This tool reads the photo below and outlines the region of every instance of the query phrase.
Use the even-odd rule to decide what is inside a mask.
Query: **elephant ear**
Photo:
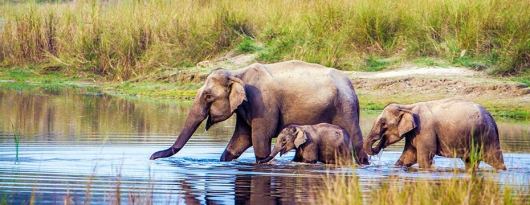
[[[242,102],[247,100],[243,82],[241,79],[231,76],[229,78],[230,82],[229,86],[230,86],[229,100],[231,113],[232,112],[237,109],[237,108]]]
[[[406,111],[401,111],[401,118],[398,125],[398,130],[400,137],[411,131],[418,126],[415,119],[414,118],[413,113]]]
[[[299,128],[296,128],[297,132],[296,130],[296,136],[294,142],[295,147],[297,148],[304,144],[307,140],[307,136],[305,132]]]

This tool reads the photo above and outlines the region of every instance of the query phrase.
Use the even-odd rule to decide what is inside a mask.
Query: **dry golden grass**
[[[501,204],[510,205],[514,204],[523,205],[530,203],[528,197],[530,193],[529,187],[518,189],[513,189],[509,185],[501,186],[496,181],[482,177],[473,176],[468,179],[457,178],[437,181],[411,181],[394,177],[390,177],[386,180],[365,193],[365,202],[374,205],[429,205],[434,204],[489,205],[487,204],[496,205]],[[334,175],[326,177],[326,190],[317,198],[317,204],[338,204],[363,205],[363,194],[357,176]]]
[[[445,59],[453,63],[466,65],[485,64],[495,73],[519,73],[530,66],[530,2],[525,0],[427,0],[423,1],[403,0],[394,1],[378,0],[345,0],[323,1],[278,0],[192,1],[106,1],[86,0],[67,3],[5,3],[0,6],[1,25],[0,38],[0,63],[5,66],[17,66],[27,64],[36,64],[53,69],[62,68],[72,73],[85,72],[97,74],[116,80],[122,80],[147,73],[161,67],[189,66],[201,61],[214,58],[234,49],[245,52],[257,52],[260,61],[271,62],[294,58],[344,69],[354,69],[373,56],[398,56],[406,57],[431,56]]]

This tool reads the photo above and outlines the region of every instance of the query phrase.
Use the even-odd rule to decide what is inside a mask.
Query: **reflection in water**
[[[77,205],[89,200],[94,204],[106,204],[116,199],[116,190],[120,190],[122,202],[139,202],[203,204],[287,204],[311,202],[324,184],[322,177],[328,174],[344,174],[350,176],[358,176],[364,194],[389,177],[396,176],[406,180],[440,180],[455,177],[469,177],[464,172],[454,172],[454,166],[463,171],[463,164],[459,159],[435,158],[436,172],[417,171],[413,168],[406,170],[392,166],[399,156],[403,144],[392,145],[381,155],[371,158],[372,165],[355,169],[350,167],[332,167],[321,164],[292,163],[293,152],[276,159],[273,164],[255,165],[252,148],[248,150],[235,162],[219,162],[219,158],[232,133],[234,121],[230,120],[214,126],[207,133],[200,127],[182,151],[170,158],[153,161],[147,160],[151,153],[169,146],[182,127],[190,103],[164,103],[129,100],[102,95],[90,95],[73,92],[50,93],[36,92],[30,93],[0,90],[0,195],[11,204],[27,203],[33,195],[39,204],[53,204],[74,201]],[[528,186],[530,171],[530,143],[528,123],[499,122],[502,146],[505,151],[505,158],[508,171],[500,173],[492,172],[487,165],[482,165],[481,174],[497,179],[499,183],[517,186]],[[368,133],[377,112],[362,112],[361,125],[364,133]],[[16,150],[13,135],[15,131],[20,134],[19,161],[15,163]]]
[[[32,141],[48,141],[52,142],[73,141],[88,141],[95,142],[106,140],[124,142],[132,134],[145,137],[141,139],[135,138],[133,142],[144,142],[157,143],[156,138],[152,139],[148,136],[157,135],[176,135],[183,126],[190,102],[162,103],[156,103],[141,101],[132,101],[105,95],[81,95],[69,90],[60,94],[34,93],[7,91],[0,91],[0,132],[13,132],[12,127],[16,127],[18,133],[25,137],[21,140]],[[223,130],[216,129],[212,132],[217,134]],[[115,135],[111,139],[107,135]],[[198,129],[200,135],[203,129]]]

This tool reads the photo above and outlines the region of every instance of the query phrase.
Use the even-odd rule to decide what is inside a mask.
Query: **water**
[[[273,164],[255,165],[252,148],[246,151],[238,160],[231,162],[219,162],[219,158],[233,131],[234,119],[216,125],[207,133],[201,126],[185,147],[174,157],[153,161],[148,160],[151,153],[170,146],[181,128],[190,102],[167,103],[130,100],[102,95],[82,94],[70,91],[49,93],[44,91],[22,92],[3,90],[0,94],[0,198],[6,199],[11,204],[26,204],[33,198],[39,204],[53,204],[73,201],[79,204],[89,200],[94,204],[110,202],[116,200],[116,192],[121,193],[121,202],[142,202],[147,199],[163,203],[210,204],[258,203],[265,204],[307,202],[314,200],[318,188],[322,188],[324,183],[321,177],[329,173],[359,176],[359,180],[364,193],[390,177],[397,177],[407,181],[440,180],[456,177],[470,177],[463,172],[463,164],[459,159],[435,158],[436,171],[427,172],[412,168],[408,170],[391,166],[399,156],[403,145],[399,144],[387,148],[382,154],[371,159],[372,165],[355,169],[348,167],[335,167],[318,164],[291,163],[294,152],[276,158]],[[481,165],[480,174],[487,175],[501,183],[517,187],[528,187],[530,176],[530,128],[527,122],[508,122],[498,121],[508,171],[496,173],[487,165]],[[376,113],[362,113],[361,124],[364,133],[368,132]],[[14,133],[20,135],[19,154],[17,162]]]

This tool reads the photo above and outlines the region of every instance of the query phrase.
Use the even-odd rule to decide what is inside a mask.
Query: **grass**
[[[12,122],[11,121],[11,125],[13,130],[13,136],[15,144],[15,149],[16,155],[15,162],[16,164],[19,160],[19,150],[20,140],[20,136],[18,132],[18,130]]]
[[[402,205],[445,204],[456,204],[479,205],[490,204],[521,205],[530,203],[529,199],[525,197],[517,198],[517,195],[526,196],[530,194],[528,189],[515,190],[508,186],[502,186],[492,180],[478,176],[473,176],[468,179],[460,179],[456,178],[447,180],[433,181],[410,181],[396,177],[392,177],[371,188],[366,195],[366,199],[370,204],[377,205]],[[318,198],[318,204],[339,204],[360,205],[364,204],[361,190],[357,176],[330,176],[326,181],[326,188]]]
[[[390,63],[389,61],[385,61],[384,59],[381,59],[371,56],[365,60],[365,70],[368,71],[374,72],[376,71],[380,71],[387,67]]]
[[[0,70],[0,80],[7,81],[0,84],[1,88],[13,89],[21,91],[42,89],[46,91],[59,91],[65,89],[83,89],[84,92],[93,93],[105,93],[125,97],[139,97],[157,100],[191,100],[195,95],[197,90],[202,84],[202,82],[164,82],[151,80],[134,82],[132,81],[119,83],[109,82],[105,82],[82,84],[79,78],[68,77],[58,72],[47,72],[43,73],[42,69],[31,67],[26,68],[10,69]],[[499,102],[492,102],[476,99],[477,102],[483,105],[497,118],[526,121],[530,120],[530,107],[527,105],[520,105],[511,101]],[[387,104],[392,102],[409,103],[428,100],[427,98],[392,96],[382,97],[373,93],[358,93],[360,105],[363,111],[381,111]],[[516,81],[529,80],[523,76],[511,78]],[[380,61],[393,62],[392,60],[384,59]],[[423,61],[430,61],[428,59]]]
[[[172,83],[150,82],[142,82],[138,83],[128,83],[106,86],[106,89],[112,89],[109,93],[117,95],[133,96],[153,98],[158,99],[177,99],[190,100],[194,98],[197,90],[201,84],[189,83]]]
[[[254,53],[261,50],[262,49],[255,41],[255,40],[249,37],[245,37],[241,42],[236,48],[236,52],[237,51],[240,53]]]
[[[256,53],[260,61],[273,62],[289,59],[299,59],[345,70],[364,69],[364,63],[370,69],[377,70],[385,67],[385,63],[378,60],[396,56],[406,59],[427,58],[443,59],[452,64],[463,65],[486,70],[496,75],[512,75],[524,72],[530,64],[530,2],[523,0],[472,0],[416,1],[410,0],[388,1],[384,0],[282,1],[251,0],[219,1],[99,1],[95,0],[60,3],[3,3],[0,7],[0,16],[3,20],[0,33],[0,64],[6,67],[30,65],[38,65],[51,70],[60,70],[73,75],[95,75],[119,81],[147,74],[159,68],[190,66],[204,60],[213,59],[231,50]]]
[[[513,80],[521,83],[527,86],[530,86],[530,69],[526,71],[520,75],[511,77],[511,80]]]
[[[323,176],[324,186],[310,188],[320,190],[316,196],[312,196],[313,204],[361,205],[368,203],[374,205],[428,205],[432,204],[493,205],[525,205],[530,203],[528,187],[512,187],[508,185],[501,185],[495,180],[471,173],[468,178],[462,178],[442,179],[434,181],[422,180],[413,180],[391,176],[386,179],[368,187],[361,187],[358,176],[348,176],[344,174],[331,174]],[[124,191],[122,188],[120,174],[109,182],[113,188],[105,191],[105,202],[112,204],[120,204],[125,198],[129,204],[153,204],[155,186],[149,180],[147,189]],[[91,204],[93,199],[92,186],[92,175],[87,181],[84,195],[72,193],[65,187],[66,192],[63,197],[63,204],[72,204],[77,201],[86,204]],[[181,181],[184,193],[167,196],[168,201],[179,201],[183,199],[190,199],[195,200],[195,196],[186,189],[186,182]],[[0,204],[9,204],[13,197],[3,193],[0,197]],[[31,204],[38,203],[39,199],[34,188],[28,200]],[[84,196],[84,198],[75,198],[75,196]],[[255,194],[271,194],[269,193],[251,193]]]
[[[493,103],[486,100],[480,99],[473,100],[486,108],[496,119],[510,120],[525,121],[530,121],[530,105],[526,104],[517,104],[513,102],[509,101],[502,103],[497,102]],[[428,97],[426,98],[394,96],[385,96],[383,99],[379,96],[373,96],[369,94],[363,94],[359,95],[359,99],[360,107],[365,111],[382,111],[387,104],[392,103],[398,102],[402,104],[408,104],[415,103],[420,101],[433,100]]]
[[[39,68],[31,66],[26,67],[12,68],[2,68],[0,71],[0,81],[5,81],[0,83],[0,87],[11,89],[20,90],[20,91],[24,90],[41,89],[48,91],[55,92],[64,89],[68,88],[72,88],[87,87],[83,84],[76,78],[68,77],[63,73],[55,71],[49,72]]]

